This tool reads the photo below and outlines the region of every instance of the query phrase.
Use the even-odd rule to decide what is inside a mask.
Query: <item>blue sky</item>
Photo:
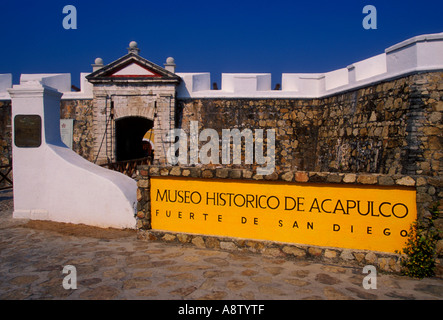
[[[212,81],[220,83],[221,72],[270,72],[273,76],[273,84],[281,82],[281,72],[327,72],[383,52],[385,48],[419,34],[443,32],[443,1],[437,0],[383,0],[310,1],[214,0],[195,1],[185,0],[140,1],[102,0],[57,0],[33,1],[3,0],[1,4],[0,37],[2,45],[0,51],[0,73],[13,73],[13,83],[18,83],[20,73],[72,73],[72,83],[78,85],[79,72],[90,72],[95,57],[102,57],[106,65],[127,53],[128,44],[132,39],[138,42],[141,56],[162,66],[168,56],[174,56],[177,66],[177,72],[211,72]],[[361,12],[365,5],[374,5],[377,10],[377,30],[365,30],[361,24],[365,15]],[[70,4],[77,8],[77,30],[65,30],[61,24],[65,16],[62,12],[63,7]]]

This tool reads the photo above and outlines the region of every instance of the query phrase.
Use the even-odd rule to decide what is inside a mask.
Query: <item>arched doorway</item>
[[[143,158],[152,155],[152,148],[145,143],[147,142],[143,140],[146,133],[148,131],[153,127],[153,121],[142,117],[128,117],[116,120],[116,157],[117,161],[122,161]]]

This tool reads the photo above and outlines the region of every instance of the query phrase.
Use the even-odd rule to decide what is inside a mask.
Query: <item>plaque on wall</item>
[[[62,142],[68,147],[72,150],[73,140],[73,119],[61,119],[60,122],[60,130]]]
[[[41,144],[41,130],[42,124],[40,115],[16,115],[14,119],[14,142],[17,147],[28,148],[38,148]]]

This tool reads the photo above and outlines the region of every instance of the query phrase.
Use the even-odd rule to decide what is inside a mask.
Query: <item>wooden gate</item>
[[[13,181],[7,176],[11,173],[12,169],[12,164],[8,165],[4,165],[0,166],[0,179],[1,177],[0,184],[0,190],[10,189],[13,188]]]

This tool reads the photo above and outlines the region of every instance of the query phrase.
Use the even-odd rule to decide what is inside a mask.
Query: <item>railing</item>
[[[147,157],[145,158],[135,159],[131,160],[121,161],[103,164],[99,166],[101,166],[111,170],[117,171],[126,175],[130,177],[135,177],[136,171],[137,166],[150,164],[152,159],[151,157]]]
[[[13,182],[12,180],[8,178],[8,176],[12,170],[12,164],[8,165],[4,165],[0,166],[0,179],[1,177],[0,184],[0,190],[10,189],[13,188]],[[3,184],[6,184],[6,186],[3,186]]]

